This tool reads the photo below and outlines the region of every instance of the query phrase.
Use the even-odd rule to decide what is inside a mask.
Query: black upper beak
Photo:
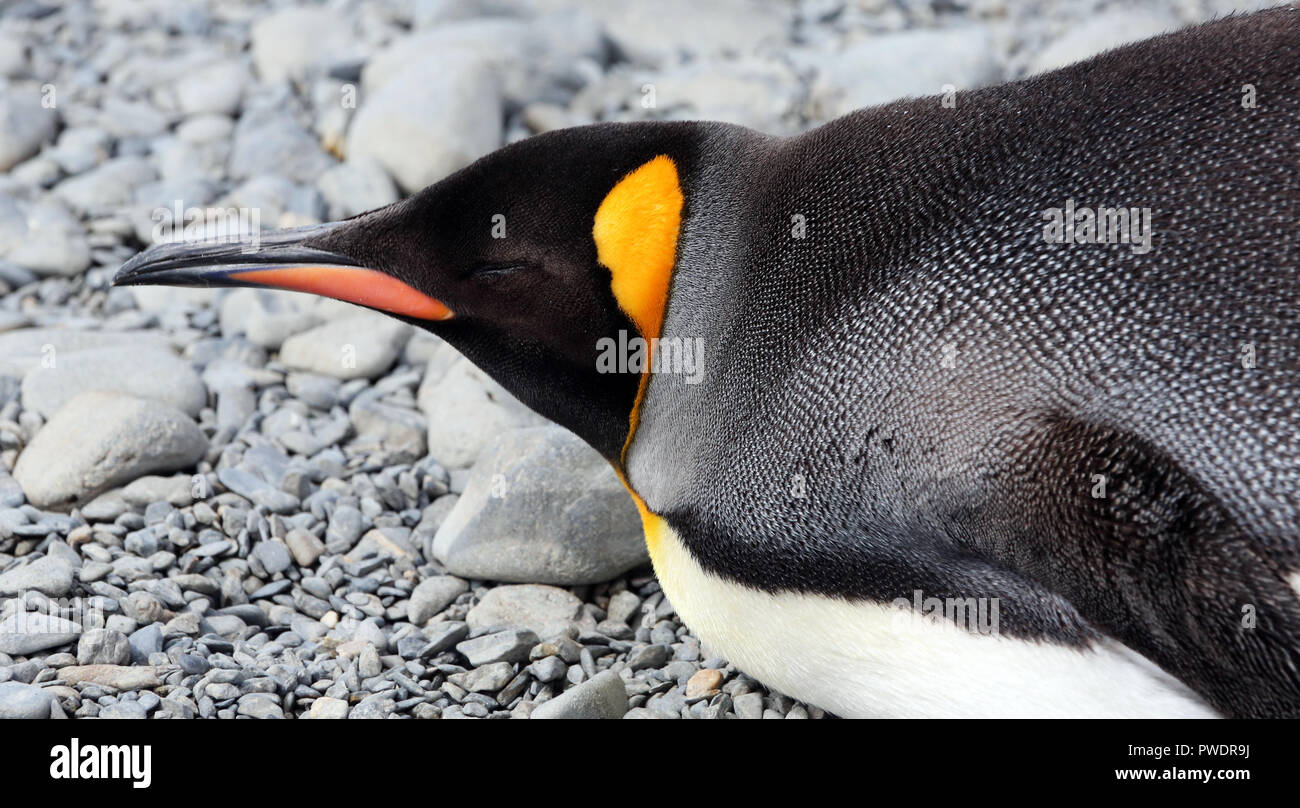
[[[178,242],[157,244],[128,260],[112,279],[116,286],[143,285],[209,286],[265,285],[231,277],[247,271],[304,266],[356,267],[355,263],[345,256],[308,246],[311,241],[338,227],[341,222],[323,224],[255,234],[238,241]]]
[[[263,233],[235,242],[170,243],[155,245],[124,264],[113,280],[114,285],[233,286],[271,287],[331,297],[400,316],[429,321],[444,321],[454,316],[448,306],[387,273],[357,264],[353,258],[312,245],[315,241],[331,231],[355,223],[351,220]]]

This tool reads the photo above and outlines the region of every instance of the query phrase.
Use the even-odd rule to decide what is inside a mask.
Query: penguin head
[[[402,201],[340,222],[265,233],[235,242],[178,242],[156,245],[127,262],[113,280],[116,285],[256,286],[309,292],[360,304],[412,323],[442,337],[531,408],[575,432],[618,465],[641,389],[641,372],[610,372],[600,353],[637,337],[648,340],[659,336],[687,206],[686,189],[698,149],[691,123],[600,124],[543,134],[508,146]]]

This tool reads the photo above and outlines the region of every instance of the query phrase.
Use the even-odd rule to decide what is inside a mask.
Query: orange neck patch
[[[669,157],[661,154],[626,175],[606,196],[595,215],[593,233],[599,263],[611,271],[611,289],[618,304],[647,342],[660,337],[676,255],[684,199],[675,165]],[[658,549],[658,525],[660,521],[631,485],[626,475],[626,457],[639,423],[639,412],[651,375],[648,368],[642,375],[629,420],[629,430],[615,471],[634,499],[641,516],[648,548],[653,559]]]
[[[667,302],[669,283],[674,265],[684,200],[675,164],[666,155],[654,158],[628,174],[607,195],[594,216],[593,233],[599,262],[611,271],[611,287],[617,302],[646,340],[659,337]]]

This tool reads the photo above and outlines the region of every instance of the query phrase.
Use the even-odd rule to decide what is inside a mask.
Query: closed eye
[[[485,262],[472,267],[464,274],[463,279],[478,278],[489,279],[508,275],[532,268],[529,264],[522,262]]]

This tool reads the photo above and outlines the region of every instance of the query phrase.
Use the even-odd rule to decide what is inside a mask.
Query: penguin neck
[[[682,484],[693,467],[699,434],[691,423],[717,395],[733,347],[726,344],[722,335],[744,333],[736,325],[740,314],[733,301],[745,298],[749,250],[761,234],[761,223],[742,214],[757,203],[754,197],[764,160],[785,141],[735,126],[711,131],[705,154],[688,180],[689,196],[682,224],[662,324],[649,346],[650,370],[642,375],[629,421],[629,431],[616,470],[631,493],[641,515],[652,560],[665,526],[656,505],[668,501],[667,492]]]

